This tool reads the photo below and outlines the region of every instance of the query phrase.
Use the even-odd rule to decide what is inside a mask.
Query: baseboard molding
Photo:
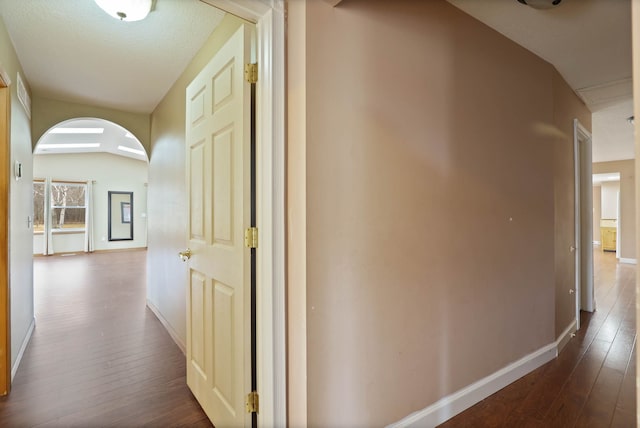
[[[147,306],[153,313],[160,322],[165,328],[177,346],[181,349],[182,353],[186,355],[186,346],[177,333],[155,305],[147,299]]]
[[[637,259],[633,258],[619,258],[619,263],[630,264],[636,265],[637,263]]]
[[[12,383],[17,371],[19,366],[24,355],[24,353],[31,339],[33,332],[35,328],[35,318],[33,318],[21,346],[19,351],[14,365],[11,370],[11,379]]]
[[[564,347],[571,337],[576,325],[575,320],[560,336],[556,341],[551,343],[486,377],[444,398],[424,409],[416,412],[395,423],[388,425],[388,428],[421,427],[434,427],[446,421],[534,370],[557,357],[559,348]]]

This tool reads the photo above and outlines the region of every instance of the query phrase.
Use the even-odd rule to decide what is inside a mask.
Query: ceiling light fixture
[[[631,123],[629,124],[634,125],[634,117],[633,115],[631,116],[626,119],[628,123]]]
[[[58,143],[54,144],[42,144],[39,148],[43,150],[50,149],[69,149],[92,148],[96,148],[100,147],[100,143]]]
[[[554,7],[560,4],[562,0],[516,0],[520,3],[531,7],[535,9],[549,9]]]
[[[153,1],[151,0],[94,0],[97,5],[108,14],[113,17],[122,21],[138,21],[144,19],[150,13]]]
[[[54,128],[47,132],[53,134],[100,134],[104,133],[104,128],[64,128]]]
[[[119,150],[131,153],[137,154],[143,156],[145,155],[145,152],[142,150],[135,149],[120,145],[116,148]]]

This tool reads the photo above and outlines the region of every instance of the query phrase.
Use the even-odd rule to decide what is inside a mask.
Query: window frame
[[[87,190],[87,186],[86,182],[69,180],[53,180],[52,178],[49,198],[50,202],[49,210],[50,216],[52,216],[53,210],[62,208],[69,209],[85,209],[85,215],[88,208],[86,194]],[[64,185],[72,187],[80,187],[84,189],[84,205],[64,205],[66,206],[53,205],[53,191],[52,189],[54,185]],[[51,222],[51,234],[69,234],[86,233],[86,219],[82,227],[68,228],[55,228]],[[34,226],[34,235],[46,234],[46,227],[41,231],[36,231]],[[33,184],[40,183],[45,183],[46,179],[39,179],[33,178]],[[45,218],[45,225],[47,223]],[[34,213],[34,219],[35,217],[35,211]]]

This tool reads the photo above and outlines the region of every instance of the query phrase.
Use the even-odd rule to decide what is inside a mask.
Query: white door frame
[[[258,424],[265,427],[287,426],[286,395],[285,290],[285,142],[285,39],[284,0],[200,0],[256,24],[257,40],[258,83],[256,87],[257,167],[257,225],[259,232],[259,244],[257,250],[257,344],[258,391],[260,400]]]
[[[593,271],[593,258],[592,254],[593,248],[592,242],[583,243],[584,238],[588,240],[588,236],[583,236],[582,230],[583,222],[588,222],[589,230],[592,230],[592,216],[583,219],[581,208],[583,202],[590,202],[582,200],[582,177],[592,177],[591,161],[591,134],[578,120],[574,119],[573,133],[574,153],[574,187],[575,243],[573,247],[575,255],[575,295],[576,317],[576,329],[580,329],[580,312],[581,308],[591,312],[595,310],[594,292],[592,275]],[[587,259],[591,261],[583,264],[582,255],[584,251],[592,255]],[[582,277],[584,272],[589,272],[590,276],[582,287]],[[588,155],[588,161],[583,166],[581,153]],[[581,304],[583,299],[585,303]]]

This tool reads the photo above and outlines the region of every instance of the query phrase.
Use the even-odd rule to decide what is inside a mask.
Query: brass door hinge
[[[258,246],[258,229],[255,227],[250,227],[245,230],[245,246],[249,248],[257,248]]]
[[[257,391],[252,391],[247,395],[246,400],[246,409],[247,413],[258,413],[259,411],[259,397]]]
[[[256,63],[248,63],[250,64],[245,64],[244,71],[245,76],[245,80],[249,83],[256,83],[258,79],[258,64]]]

